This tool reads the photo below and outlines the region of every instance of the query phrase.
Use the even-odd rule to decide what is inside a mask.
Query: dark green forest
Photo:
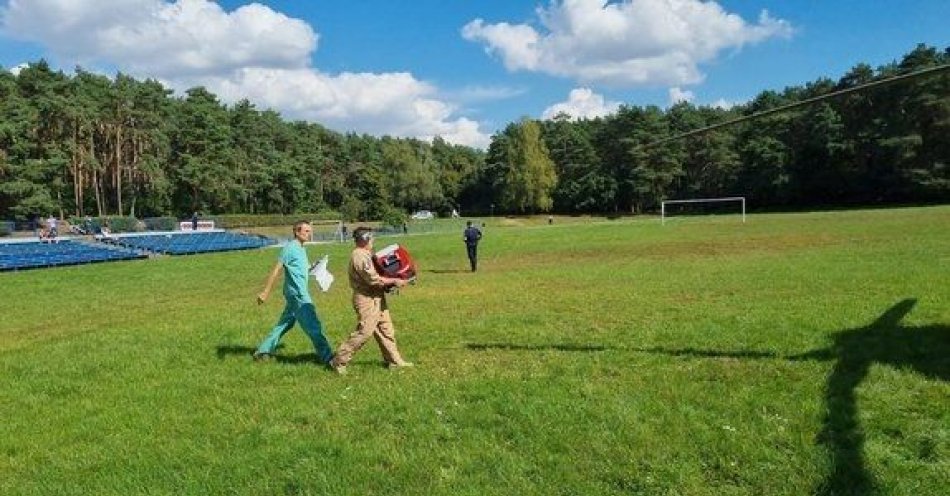
[[[667,109],[626,105],[609,117],[572,122],[566,115],[543,121],[525,118],[497,132],[486,151],[435,141],[338,133],[316,123],[284,120],[279,114],[243,100],[228,106],[205,88],[195,87],[178,96],[155,80],[140,81],[121,73],[112,78],[77,68],[72,75],[51,69],[44,60],[32,64],[16,73],[0,69],[0,219],[26,219],[35,216],[183,216],[197,209],[204,214],[283,214],[325,212],[350,220],[391,218],[422,208],[445,212],[457,207],[464,213],[632,213],[656,210],[663,199],[742,195],[757,209],[950,201],[950,71],[875,87],[654,146],[645,146],[671,136],[897,75],[950,64],[950,50],[919,45],[899,60],[875,69],[861,62],[836,80],[825,78],[781,90],[765,90],[745,104],[726,109],[681,103]]]

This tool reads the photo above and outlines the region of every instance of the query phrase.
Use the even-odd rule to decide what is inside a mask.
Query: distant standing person
[[[58,235],[58,219],[54,215],[50,215],[46,222],[47,223],[48,235],[51,238],[56,238]]]
[[[199,215],[197,211],[194,211],[192,216],[191,219],[192,227],[192,231],[197,231],[198,229],[198,225]]]
[[[477,269],[477,247],[479,242],[482,237],[482,232],[476,227],[474,227],[472,221],[467,221],[467,226],[463,234],[463,239],[466,246],[468,258],[470,262],[471,270],[474,273]]]
[[[303,243],[311,238],[312,225],[305,221],[298,221],[293,228],[294,239],[288,242],[281,251],[277,261],[268,278],[264,289],[257,297],[258,304],[263,304],[267,299],[273,284],[283,269],[284,275],[283,291],[286,303],[283,311],[277,323],[252,356],[257,361],[268,359],[274,353],[281,338],[298,322],[313,343],[318,360],[324,364],[330,364],[333,355],[331,347],[322,330],[322,325],[317,315],[308,288],[310,264]]]
[[[373,236],[371,228],[359,227],[353,231],[355,247],[352,252],[348,272],[349,283],[352,289],[352,304],[357,316],[358,324],[345,343],[340,346],[332,364],[333,369],[340,374],[345,374],[347,365],[353,356],[365,343],[370,337],[374,337],[380,349],[385,365],[390,368],[409,367],[413,364],[404,360],[398,349],[395,337],[395,329],[392,322],[386,299],[386,290],[391,287],[405,287],[408,282],[402,279],[384,277],[378,273],[373,262]]]

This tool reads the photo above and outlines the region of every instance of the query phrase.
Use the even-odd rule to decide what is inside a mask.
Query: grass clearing
[[[950,492],[950,219],[947,206],[884,210],[752,215],[744,225],[734,216],[678,219],[662,227],[656,219],[524,221],[491,219],[485,229],[477,275],[468,273],[460,229],[401,238],[421,267],[420,283],[390,299],[402,351],[418,368],[393,373],[382,368],[374,343],[356,355],[348,376],[338,377],[316,367],[309,342],[298,329],[288,334],[275,362],[255,365],[249,355],[277,318],[283,300],[277,295],[261,308],[253,302],[277,253],[269,250],[157,259],[0,274],[0,298],[6,306],[0,325],[0,494],[621,494],[760,495],[849,494],[942,495]],[[309,246],[311,260],[327,252],[337,281],[329,293],[313,293],[318,311],[335,347],[348,335],[354,321],[343,271],[348,244]]]

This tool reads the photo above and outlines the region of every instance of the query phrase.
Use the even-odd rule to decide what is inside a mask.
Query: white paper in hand
[[[334,280],[333,275],[327,270],[328,260],[328,255],[324,255],[320,260],[311,266],[310,273],[313,276],[321,290],[324,292],[328,291]]]

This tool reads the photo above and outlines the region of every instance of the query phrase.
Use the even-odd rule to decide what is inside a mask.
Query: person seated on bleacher
[[[96,240],[103,241],[112,240],[113,238],[110,230],[107,224],[103,224],[98,228],[97,232],[98,233],[94,236]]]

